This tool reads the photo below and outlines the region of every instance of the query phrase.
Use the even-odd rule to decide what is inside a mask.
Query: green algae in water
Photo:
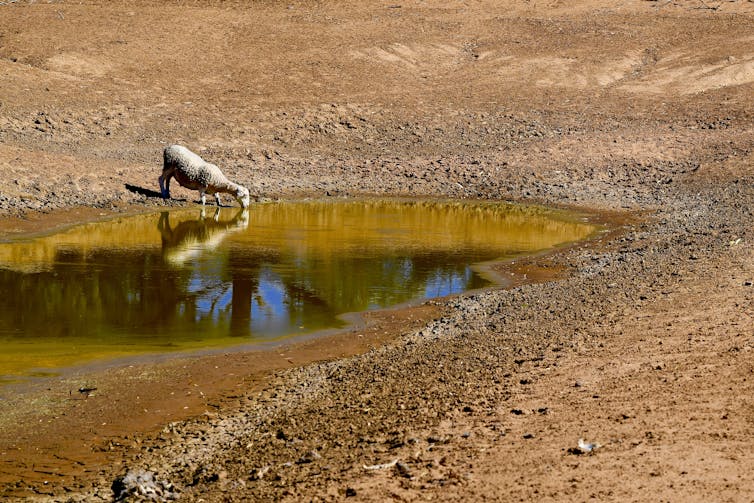
[[[341,314],[398,305],[409,300],[442,296],[490,285],[474,264],[533,253],[589,237],[596,227],[557,211],[495,203],[464,203],[378,201],[263,203],[246,211],[230,208],[180,210],[81,225],[53,235],[0,244],[0,284],[7,297],[0,306],[0,382],[16,380],[65,367],[123,356],[263,342],[344,325]]]

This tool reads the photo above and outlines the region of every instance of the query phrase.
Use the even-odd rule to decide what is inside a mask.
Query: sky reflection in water
[[[338,315],[395,305],[414,299],[447,295],[489,285],[473,268],[476,263],[531,253],[588,237],[596,228],[560,212],[494,203],[468,203],[361,201],[357,202],[315,202],[259,204],[246,213],[234,208],[174,211],[82,225],[54,235],[0,244],[0,281],[2,291],[10,293],[0,305],[0,383],[46,370],[123,355],[264,341],[343,325]]]

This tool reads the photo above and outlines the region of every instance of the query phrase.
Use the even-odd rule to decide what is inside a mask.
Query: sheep
[[[205,205],[205,194],[215,195],[217,205],[221,206],[219,193],[227,193],[232,194],[243,208],[249,208],[250,193],[248,189],[229,180],[216,165],[206,162],[198,155],[181,145],[169,145],[163,151],[164,165],[162,174],[158,179],[161,192],[163,198],[170,198],[170,180],[173,176],[179,184],[186,188],[199,191],[201,198],[202,205]]]

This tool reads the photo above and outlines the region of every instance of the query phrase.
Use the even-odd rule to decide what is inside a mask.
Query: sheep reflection
[[[165,262],[175,266],[182,266],[188,261],[200,255],[203,251],[215,249],[228,235],[247,229],[249,222],[249,209],[243,209],[237,212],[232,218],[224,220],[220,218],[221,210],[217,208],[212,217],[207,217],[205,210],[201,210],[198,218],[190,220],[183,220],[175,225],[171,225],[169,212],[162,212],[157,225],[161,235],[163,258]]]

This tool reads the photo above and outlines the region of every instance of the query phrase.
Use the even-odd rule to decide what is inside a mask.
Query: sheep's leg
[[[158,178],[159,186],[160,184],[161,193],[163,198],[170,198],[170,180],[172,177],[172,172],[165,170],[162,175]]]
[[[200,190],[200,194],[201,202],[203,206],[206,204],[206,199],[205,190]]]
[[[215,193],[216,202],[218,207],[222,206],[220,197],[219,193]]]

